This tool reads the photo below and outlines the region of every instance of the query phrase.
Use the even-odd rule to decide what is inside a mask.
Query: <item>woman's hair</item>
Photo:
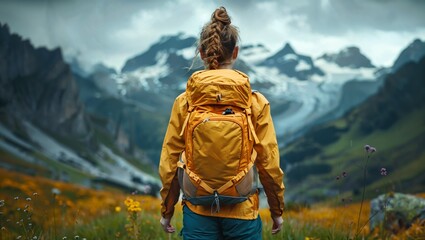
[[[203,52],[204,59],[203,59],[207,69],[218,69],[220,65],[230,63],[225,61],[227,61],[231,59],[233,51],[239,39],[239,34],[238,30],[235,26],[231,25],[231,20],[224,7],[220,7],[213,12],[211,19],[202,29],[200,36],[198,50]]]

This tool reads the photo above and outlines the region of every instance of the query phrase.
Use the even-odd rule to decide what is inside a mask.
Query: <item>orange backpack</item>
[[[195,72],[188,81],[186,91],[188,106],[188,113],[182,128],[181,135],[185,137],[185,150],[181,155],[178,165],[178,178],[185,199],[195,205],[209,205],[216,207],[216,213],[220,208],[220,204],[235,204],[245,201],[249,196],[257,191],[258,179],[254,165],[255,155],[252,141],[258,142],[251,118],[252,92],[248,77],[242,72],[228,69],[224,70],[212,70]]]

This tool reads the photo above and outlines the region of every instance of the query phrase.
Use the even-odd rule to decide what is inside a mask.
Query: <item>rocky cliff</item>
[[[24,120],[32,122],[40,127],[57,133],[61,135],[67,135],[83,137],[87,135],[88,129],[88,124],[83,110],[83,106],[79,100],[78,93],[78,89],[69,67],[64,61],[60,49],[49,50],[45,48],[36,48],[31,44],[29,40],[22,39],[19,35],[12,34],[7,25],[0,24],[0,108],[6,117],[2,120],[11,125],[18,120]]]

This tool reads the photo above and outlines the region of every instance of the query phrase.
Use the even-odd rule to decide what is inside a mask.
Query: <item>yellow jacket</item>
[[[284,205],[284,195],[283,172],[280,167],[279,160],[279,151],[274,128],[270,112],[270,106],[268,101],[261,93],[255,92],[252,97],[252,120],[259,143],[254,144],[254,149],[257,154],[255,164],[258,170],[260,180],[264,188],[270,208],[271,216],[282,216]],[[187,101],[186,94],[184,92],[176,98],[173,106],[167,131],[163,143],[159,167],[159,172],[163,187],[160,192],[162,200],[162,206],[161,213],[164,218],[172,218],[174,211],[174,206],[179,201],[180,189],[177,174],[177,164],[180,154],[185,148],[184,137],[180,135],[187,113]],[[212,213],[209,206],[192,205],[189,201],[183,201],[192,211],[200,215],[242,219],[256,219],[258,215],[259,201],[258,192],[243,202],[235,205],[221,206],[219,213]],[[209,74],[224,74],[227,76],[234,74],[233,70],[224,69],[222,70],[210,70]]]

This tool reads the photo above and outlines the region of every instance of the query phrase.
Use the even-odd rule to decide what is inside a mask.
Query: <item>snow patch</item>
[[[99,176],[100,174],[99,170],[84,159],[78,156],[75,152],[63,145],[58,142],[51,137],[47,135],[37,128],[28,122],[24,121],[23,124],[25,126],[26,130],[32,141],[36,143],[41,147],[41,151],[47,156],[52,159],[65,159],[69,162],[80,167],[82,171],[86,172],[95,176]]]
[[[300,60],[296,66],[295,69],[297,71],[311,70],[312,66],[309,65],[306,61],[302,60]]]
[[[177,51],[176,54],[183,56],[184,58],[188,60],[189,59],[193,59],[195,57],[196,49],[195,47],[191,47],[189,48],[185,48]]]
[[[295,54],[287,54],[282,57],[282,58],[284,61],[297,60],[298,60],[298,56]]]

